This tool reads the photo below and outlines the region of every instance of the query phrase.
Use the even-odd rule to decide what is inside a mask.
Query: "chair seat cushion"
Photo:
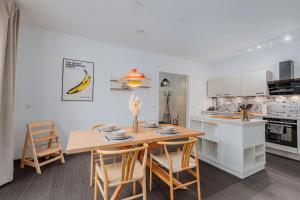
[[[172,166],[173,170],[174,173],[179,172],[184,170],[186,169],[182,169],[182,151],[178,151],[174,152],[170,152],[169,155],[172,162]],[[164,154],[155,155],[151,153],[152,158],[161,165],[167,169],[169,169],[169,165],[167,156]],[[196,162],[194,158],[192,157],[190,157],[189,162],[189,169],[197,167],[196,166]]]
[[[109,183],[109,186],[115,186],[121,183],[122,182],[121,177],[122,167],[122,163],[120,162],[116,162],[116,163],[105,165],[105,169],[107,170],[108,179]],[[139,161],[136,161],[135,164],[133,176],[130,182],[138,180],[142,178],[143,177],[143,173],[142,166]],[[99,164],[97,162],[96,169],[96,173],[99,175],[100,179],[104,180],[104,175],[101,168]]]

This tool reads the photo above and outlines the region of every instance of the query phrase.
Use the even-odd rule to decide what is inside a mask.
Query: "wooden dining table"
[[[68,143],[66,149],[66,154],[73,154],[94,151],[92,150],[104,149],[108,150],[114,148],[118,148],[130,146],[135,145],[139,145],[145,143],[149,144],[148,148],[148,152],[158,147],[157,142],[162,141],[181,139],[186,139],[190,137],[199,137],[204,135],[204,133],[197,131],[178,126],[174,126],[178,132],[178,134],[167,135],[163,135],[156,133],[157,129],[140,127],[137,133],[132,133],[132,127],[117,127],[124,130],[128,133],[127,134],[133,137],[131,141],[108,141],[103,133],[97,133],[97,130],[91,130],[73,131],[70,133]],[[153,173],[160,177],[163,180],[169,180],[169,174],[167,173],[157,165],[153,165]],[[113,195],[112,199],[117,199],[122,190],[122,186],[118,187]],[[183,184],[177,179],[173,178],[173,182],[175,186],[179,186]],[[149,161],[147,159],[147,165],[149,165]]]

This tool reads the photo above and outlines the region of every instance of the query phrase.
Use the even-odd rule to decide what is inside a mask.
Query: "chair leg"
[[[94,186],[94,200],[97,200],[98,198],[98,186],[97,182],[98,178],[96,173],[95,175]]]
[[[149,178],[149,190],[151,193],[152,189],[152,180],[153,176],[152,178],[153,175],[152,170],[153,164],[153,160],[150,154],[150,164],[149,169],[150,173]]]
[[[35,167],[38,174],[41,174],[41,170],[39,164],[35,164]]]
[[[24,163],[26,156],[28,144],[28,134],[26,133],[24,144],[22,156],[20,167],[20,168],[24,168],[25,163],[24,165]]]
[[[108,196],[109,194],[108,187],[108,183],[106,183],[108,182],[104,183],[104,194],[103,199],[105,200],[109,200]]]
[[[170,183],[169,188],[170,186],[170,200],[174,200],[174,192],[173,185],[174,187],[173,182],[173,176],[172,172],[169,173],[170,179]]]
[[[61,163],[63,163],[64,165],[65,161],[62,150],[60,152],[61,159]]]
[[[36,170],[38,174],[41,174],[41,171],[38,159],[35,153],[34,153],[33,157]]]
[[[136,195],[136,181],[134,181],[133,184],[133,192],[132,190],[133,195]]]
[[[90,166],[90,185],[92,188],[93,184],[94,170],[94,153],[95,152],[91,151],[91,155]]]
[[[142,188],[143,196],[143,200],[147,200],[147,196],[146,181],[146,175],[144,175],[144,178],[142,180]]]
[[[197,167],[196,167],[197,181],[197,186],[198,200],[201,200],[201,189],[200,186],[201,188],[200,183],[200,176],[199,167],[199,163]]]

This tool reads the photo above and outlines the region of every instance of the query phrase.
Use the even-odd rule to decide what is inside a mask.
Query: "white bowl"
[[[160,126],[157,124],[159,123],[153,122],[148,122],[147,124],[146,122],[146,127],[150,127],[151,128]]]
[[[175,132],[176,130],[176,128],[172,126],[167,126],[163,127],[163,130],[170,132]]]
[[[113,131],[111,134],[112,137],[117,138],[124,137],[126,135],[126,131],[124,130],[115,130],[117,131]]]
[[[116,126],[113,124],[109,124],[111,125],[105,125],[107,126],[100,127],[101,132],[112,132],[115,128]]]

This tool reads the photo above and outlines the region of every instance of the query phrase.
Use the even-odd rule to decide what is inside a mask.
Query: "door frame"
[[[190,112],[189,107],[190,102],[189,95],[190,97],[189,92],[189,76],[188,74],[180,73],[171,72],[165,71],[158,71],[158,93],[160,92],[160,88],[161,88],[160,84],[160,80],[159,78],[161,73],[164,73],[178,75],[185,76],[186,78],[186,95],[185,93],[186,103],[185,107],[186,111],[186,117],[185,115],[186,121],[186,127],[188,127],[190,126],[189,113]],[[159,105],[160,101],[160,97],[158,94],[158,119],[160,118],[159,114],[160,108],[160,103]]]

